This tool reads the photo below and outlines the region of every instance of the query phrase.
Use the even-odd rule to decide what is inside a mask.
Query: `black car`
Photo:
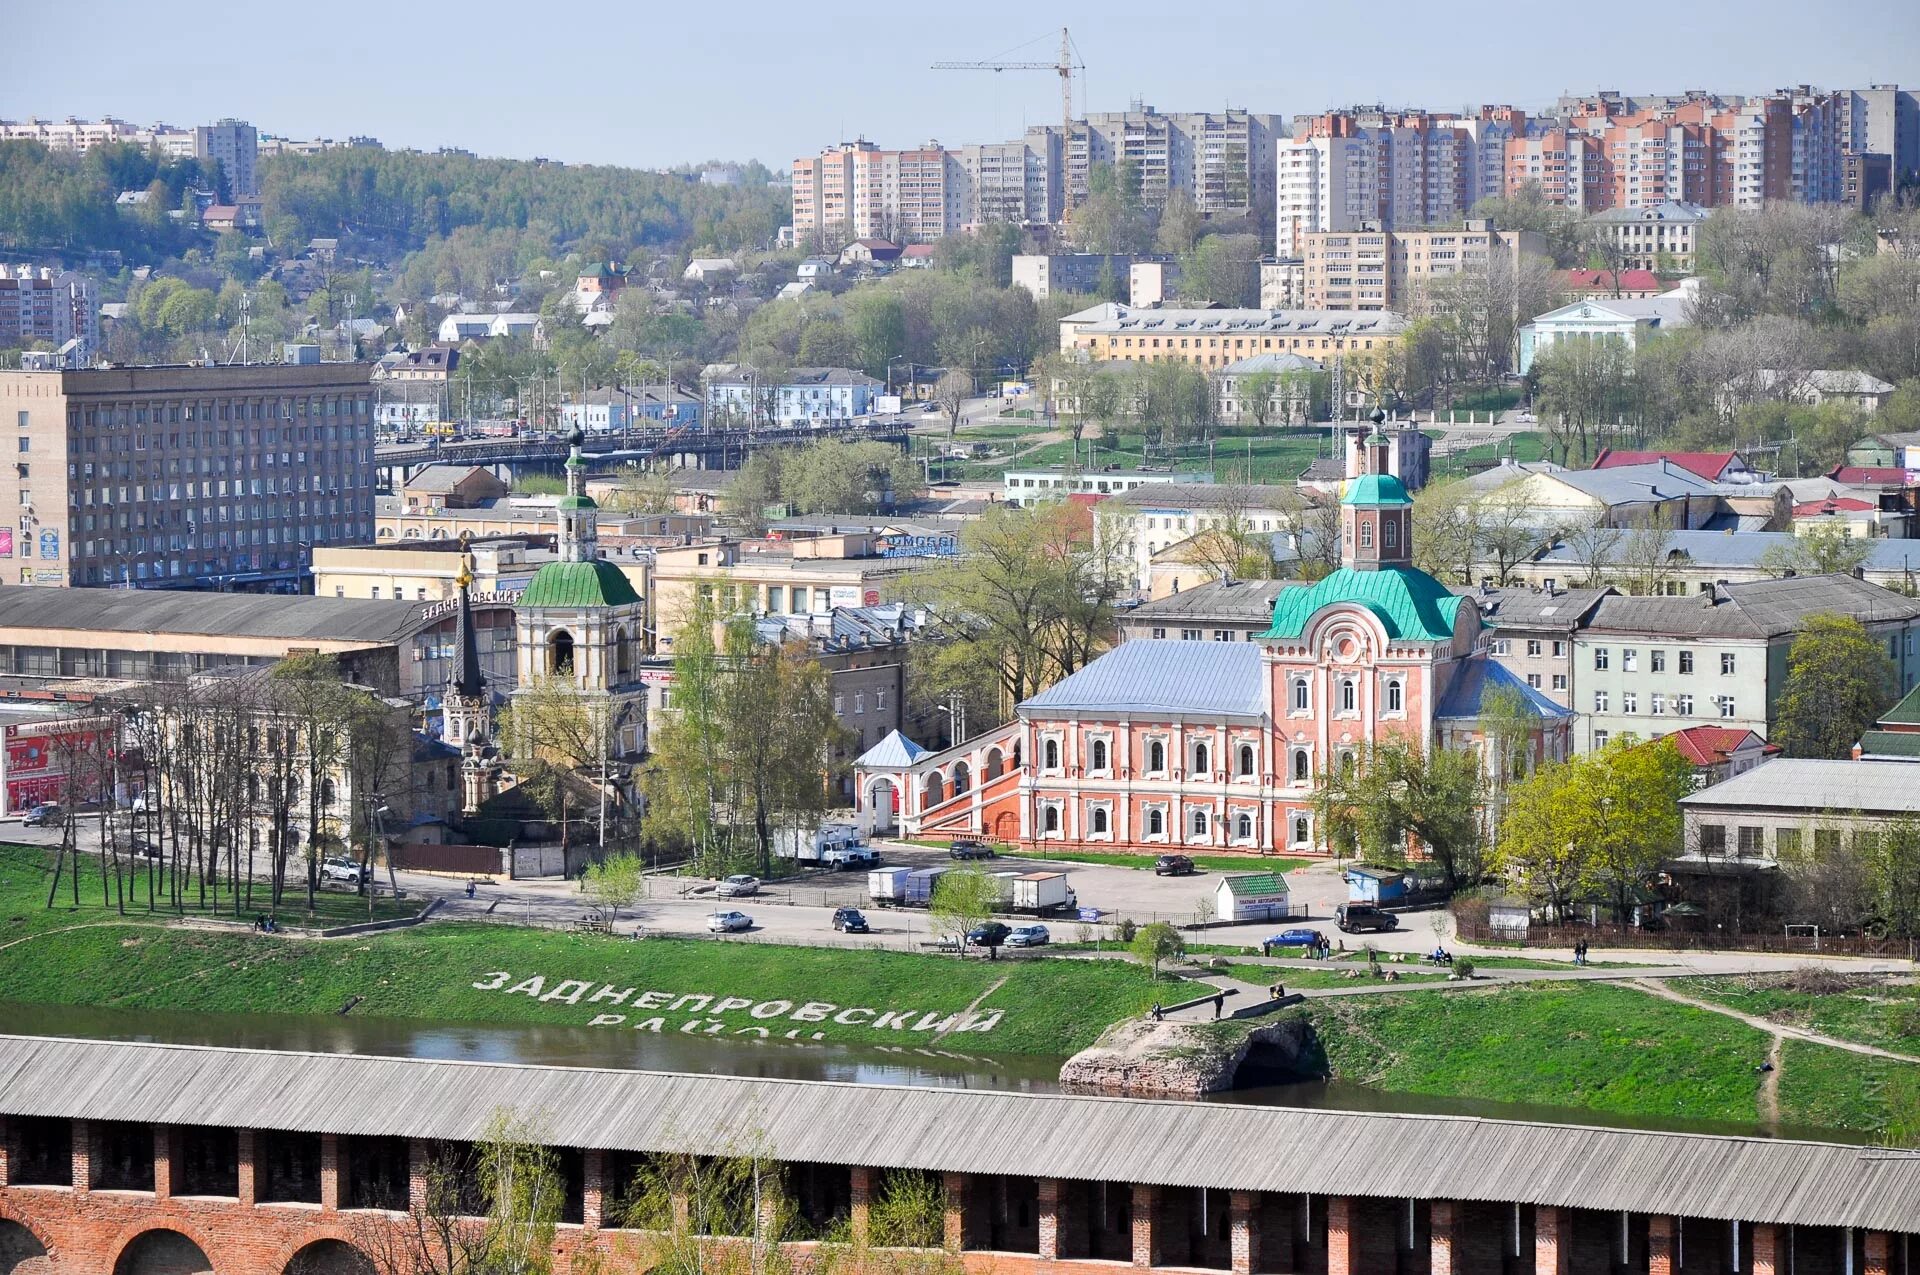
[[[852,907],[839,907],[834,910],[831,925],[835,930],[847,933],[869,933],[869,925],[861,911]]]
[[[1154,867],[1154,875],[1159,876],[1181,876],[1194,874],[1197,866],[1189,856],[1178,854],[1169,854],[1157,857]]]
[[[1397,927],[1397,917],[1375,906],[1364,904],[1346,904],[1337,908],[1335,917],[1338,928],[1345,933],[1364,931],[1390,931]]]
[[[992,847],[983,842],[969,839],[956,839],[950,845],[950,858],[957,860],[990,859],[996,857]]]
[[[966,937],[968,943],[975,946],[990,948],[996,948],[1004,944],[1012,931],[1010,926],[1000,922],[994,921],[984,923],[969,931]]]

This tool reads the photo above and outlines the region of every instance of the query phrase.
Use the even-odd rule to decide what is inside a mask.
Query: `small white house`
[[[1238,923],[1282,919],[1288,914],[1289,892],[1283,877],[1275,872],[1224,876],[1215,890],[1215,915],[1218,920]]]

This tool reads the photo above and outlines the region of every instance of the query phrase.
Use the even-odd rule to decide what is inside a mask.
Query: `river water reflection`
[[[547,1027],[308,1015],[238,1015],[114,1009],[0,1002],[0,1033],[446,1060],[722,1074],[749,1077],[1047,1093],[1059,1092],[1058,1074],[1064,1057],[981,1053],[912,1046],[889,1047],[605,1031],[575,1027]],[[1308,1081],[1252,1087],[1212,1096],[1209,1102],[1412,1115],[1444,1115],[1576,1125],[1807,1139],[1864,1145],[1874,1139],[1857,1131],[1816,1128],[1769,1129],[1753,1124],[1692,1119],[1623,1116],[1570,1108],[1391,1092],[1339,1081]]]

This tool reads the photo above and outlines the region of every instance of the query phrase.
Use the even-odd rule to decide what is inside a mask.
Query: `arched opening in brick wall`
[[[113,1275],[211,1275],[213,1268],[211,1261],[197,1243],[183,1233],[167,1229],[157,1229],[142,1233],[128,1244],[115,1264]]]
[[[358,1248],[341,1240],[329,1238],[310,1243],[295,1253],[284,1268],[284,1275],[375,1275],[375,1266],[371,1259]]]
[[[0,1275],[49,1275],[53,1268],[45,1246],[27,1227],[7,1219],[0,1219]]]

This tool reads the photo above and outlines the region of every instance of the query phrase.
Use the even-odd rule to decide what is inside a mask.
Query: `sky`
[[[863,135],[887,148],[1002,140],[1060,116],[1058,80],[1051,72],[931,71],[934,60],[1054,60],[1063,22],[1088,70],[1076,86],[1076,111],[1121,110],[1137,98],[1164,111],[1242,108],[1291,116],[1364,101],[1448,111],[1493,101],[1536,110],[1569,91],[1673,92],[1692,87],[1747,94],[1805,82],[1833,88],[1892,82],[1920,87],[1920,3],[1910,0],[1736,0],[1667,5],[1573,3],[1493,7],[1400,0],[1190,4],[1117,0],[1098,6],[1045,6],[1013,0],[889,7],[738,0],[720,7],[652,0],[530,4],[523,0],[472,0],[437,10],[254,5],[240,21],[183,21],[177,8],[148,0],[94,0],[78,27],[64,6],[0,0],[10,57],[0,84],[0,118],[102,116],[186,126],[232,115],[282,137],[373,135],[391,147],[457,146],[485,154],[652,167],[714,159],[759,159],[778,169],[837,141]]]

